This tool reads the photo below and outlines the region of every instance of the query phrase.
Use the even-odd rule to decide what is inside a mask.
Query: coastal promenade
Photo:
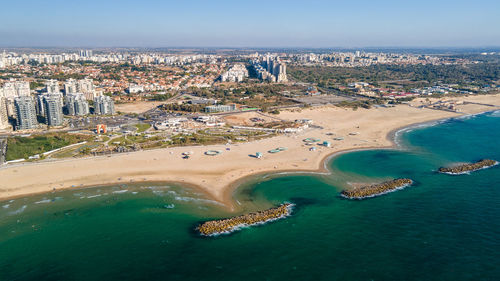
[[[231,196],[235,187],[248,177],[258,174],[292,171],[317,172],[324,171],[324,161],[332,154],[351,150],[373,148],[385,148],[393,146],[392,133],[399,129],[415,124],[436,120],[500,109],[500,95],[492,96],[476,96],[458,99],[472,102],[490,104],[497,107],[485,106],[478,104],[467,104],[459,107],[460,113],[418,108],[423,99],[413,101],[411,105],[404,104],[386,108],[359,109],[355,110],[329,106],[282,112],[278,117],[285,120],[312,119],[315,127],[296,134],[282,135],[257,141],[228,145],[180,147],[143,151],[109,156],[68,159],[58,161],[5,165],[0,170],[0,199],[16,197],[62,189],[121,183],[142,182],[175,182],[195,186],[206,193],[210,197],[232,207]],[[302,141],[306,138],[314,138],[331,143],[331,147],[318,146],[313,150]],[[264,152],[278,147],[287,147],[287,150],[272,154],[266,152],[261,159],[249,156],[259,151]],[[206,150],[221,150],[222,154],[215,156],[203,155]],[[181,154],[186,151],[193,151],[189,159],[183,159]]]

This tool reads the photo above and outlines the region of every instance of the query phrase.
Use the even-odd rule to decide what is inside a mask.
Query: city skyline
[[[306,5],[298,1],[253,1],[249,3],[222,1],[207,3],[200,1],[173,2],[148,0],[138,4],[131,1],[111,1],[99,2],[92,0],[83,2],[75,8],[73,3],[61,1],[38,2],[29,0],[4,3],[0,13],[0,47],[213,47],[295,47],[299,48],[360,47],[487,47],[500,46],[500,30],[493,28],[500,25],[500,20],[495,14],[500,8],[500,3],[489,0],[482,0],[471,3],[467,1],[421,1],[415,4],[392,1],[375,2],[358,1],[355,5],[337,1],[309,1]]]

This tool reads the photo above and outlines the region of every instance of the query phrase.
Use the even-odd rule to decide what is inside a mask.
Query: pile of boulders
[[[378,195],[385,193],[410,185],[414,182],[410,179],[402,178],[404,179],[397,179],[377,184],[362,187],[349,190],[344,190],[341,192],[341,196],[351,199],[361,199]]]
[[[198,226],[197,229],[201,234],[206,236],[218,234],[231,232],[242,226],[247,226],[266,222],[272,220],[274,220],[288,216],[291,212],[291,208],[292,204],[288,203],[285,203],[276,208],[266,210],[243,215],[227,219],[218,220],[210,221],[204,223]]]
[[[499,163],[498,162],[494,160],[488,159],[484,159],[474,163],[465,164],[453,167],[440,167],[438,171],[442,173],[456,174],[460,174],[478,170],[481,169],[490,167],[495,165]]]

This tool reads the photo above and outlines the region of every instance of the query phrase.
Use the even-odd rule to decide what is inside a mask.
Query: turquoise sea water
[[[500,166],[461,176],[438,174],[434,171],[440,166],[489,158],[500,160],[500,116],[499,112],[450,120],[426,127],[415,128],[399,134],[398,141],[405,149],[399,150],[375,150],[346,153],[335,158],[329,163],[333,175],[284,175],[262,178],[246,184],[235,192],[235,200],[241,204],[243,212],[271,207],[286,201],[296,203],[293,215],[286,219],[213,238],[202,238],[192,231],[198,223],[207,219],[231,216],[215,202],[208,200],[195,190],[166,184],[103,187],[59,192],[0,202],[0,280],[500,280]],[[403,190],[363,201],[353,201],[340,198],[338,192],[350,183],[370,183],[382,181],[394,177],[408,177],[416,181],[414,185]]]

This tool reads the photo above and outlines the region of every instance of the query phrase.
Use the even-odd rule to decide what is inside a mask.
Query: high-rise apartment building
[[[17,97],[24,96],[29,96],[30,94],[30,89],[29,82],[11,80],[3,85],[3,95],[8,99],[13,99]]]
[[[50,94],[55,93],[59,93],[60,91],[59,84],[57,80],[55,80],[51,79],[51,80],[46,81],[45,86],[45,91]]]
[[[16,119],[17,123],[16,130],[22,130],[35,129],[38,125],[36,114],[35,105],[32,96],[21,96],[14,99],[14,103],[16,111]]]
[[[41,116],[45,116],[46,115],[45,111],[44,98],[46,95],[47,94],[40,94],[36,96],[36,111],[37,115]]]
[[[110,115],[115,114],[114,102],[112,98],[108,96],[102,95],[97,97],[94,100],[94,113],[100,115]]]
[[[8,115],[7,111],[7,107],[6,98],[1,95],[0,96],[0,130],[6,129],[9,128]]]
[[[64,86],[64,91],[65,95],[67,95],[71,93],[76,93],[77,91],[77,81],[74,79],[69,79],[65,81]]]
[[[252,64],[259,78],[266,81],[275,82],[284,82],[288,81],[286,71],[286,64],[279,60],[279,58],[273,58],[268,55],[267,54],[264,58],[258,59],[253,60]]]
[[[80,54],[81,57],[88,58],[92,57],[93,53],[92,50],[80,50],[79,54]]]
[[[58,94],[51,94],[44,97],[44,101],[46,117],[46,124],[50,126],[60,126],[62,125],[64,120],[63,115],[62,109],[61,96]]]
[[[91,79],[86,78],[86,79],[77,80],[73,79],[68,79],[64,84],[64,89],[65,95],[67,95],[73,93],[83,93],[86,99],[89,100],[93,100],[95,97],[95,91],[93,83],[93,80]]]
[[[82,93],[71,93],[73,94],[69,94],[66,96],[65,105],[66,111],[68,115],[84,116],[85,115],[89,114],[89,105],[85,97]]]

